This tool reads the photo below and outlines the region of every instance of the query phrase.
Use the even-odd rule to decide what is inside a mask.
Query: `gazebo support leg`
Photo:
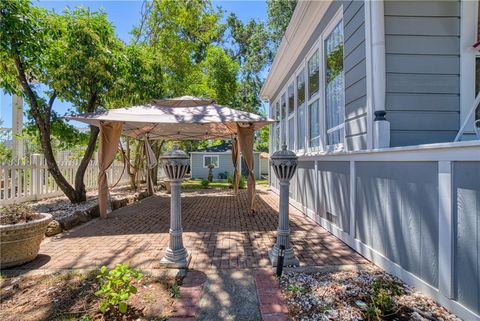
[[[269,255],[272,266],[277,266],[278,257],[280,253],[280,247],[282,244],[285,248],[284,253],[284,266],[299,266],[299,259],[295,256],[290,240],[289,217],[289,181],[280,181],[280,187],[279,222],[277,233],[277,239],[276,243],[273,248],[270,252]]]

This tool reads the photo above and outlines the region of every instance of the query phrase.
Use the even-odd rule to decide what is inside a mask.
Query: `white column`
[[[12,151],[14,159],[21,159],[24,155],[24,148],[23,139],[17,137],[22,134],[23,126],[23,100],[21,96],[12,95],[12,138],[13,146]]]
[[[181,182],[189,167],[189,158],[186,153],[177,149],[176,145],[174,145],[174,149],[161,157],[163,167],[169,179],[171,188],[170,211],[170,231],[169,229],[170,239],[169,246],[160,264],[168,268],[187,268],[190,260],[190,255],[184,246],[182,236],[183,232],[182,225],[181,200]]]
[[[438,174],[439,198],[439,251],[439,291],[445,296],[449,298],[453,298],[453,282],[452,278],[453,272],[453,234],[454,226],[452,195],[452,165],[450,161],[438,161]]]
[[[274,171],[280,183],[279,216],[279,220],[277,232],[277,242],[269,253],[270,260],[273,266],[276,266],[278,261],[278,257],[280,253],[280,247],[284,246],[284,266],[298,266],[299,262],[294,253],[290,240],[289,217],[289,182],[295,172],[297,164],[297,156],[292,152],[286,150],[286,145],[283,145],[281,150],[274,153],[271,157],[271,163]]]

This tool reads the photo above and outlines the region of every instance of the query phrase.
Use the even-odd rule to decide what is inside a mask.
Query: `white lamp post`
[[[299,260],[295,256],[290,241],[289,216],[289,188],[290,180],[295,173],[298,162],[297,157],[295,153],[286,149],[287,145],[283,145],[281,150],[276,152],[270,157],[271,165],[275,174],[280,182],[280,188],[279,221],[277,232],[277,241],[273,248],[269,253],[270,260],[273,266],[277,266],[278,257],[280,253],[280,247],[284,245],[284,257],[283,266],[299,266]]]
[[[183,244],[182,234],[183,232],[182,226],[181,205],[181,182],[187,171],[190,165],[188,155],[184,152],[178,149],[177,145],[174,145],[173,150],[164,154],[161,158],[163,168],[170,181],[171,189],[170,227],[170,242],[165,254],[160,263],[166,267],[173,268],[185,268],[188,266],[190,255],[185,248]]]

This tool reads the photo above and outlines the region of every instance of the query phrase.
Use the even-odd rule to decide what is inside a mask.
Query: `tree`
[[[115,36],[113,27],[109,22],[105,14],[100,12],[92,12],[82,7],[60,15],[32,6],[28,0],[7,0],[2,2],[0,9],[0,84],[7,92],[22,95],[29,104],[28,112],[38,129],[40,142],[49,170],[59,187],[72,202],[80,202],[86,200],[86,193],[83,180],[86,169],[94,151],[99,130],[91,125],[89,140],[79,167],[76,172],[74,186],[69,183],[62,174],[56,162],[52,145],[52,120],[56,117],[52,106],[57,98],[72,102],[78,112],[92,112],[103,104],[115,80],[122,57],[122,44]],[[40,84],[46,86],[47,90],[42,93]]]
[[[275,52],[282,40],[284,34],[287,28],[292,16],[296,6],[298,0],[267,0],[268,25],[271,33],[271,38],[273,45],[273,49]]]

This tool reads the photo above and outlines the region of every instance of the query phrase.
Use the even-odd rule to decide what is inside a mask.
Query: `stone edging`
[[[279,282],[270,268],[258,268],[253,271],[261,315],[263,321],[285,321],[290,320],[288,313],[288,309],[279,285]]]
[[[180,298],[176,300],[173,304],[173,308],[174,310],[171,317],[170,316],[169,321],[194,321],[197,315],[199,308],[198,306],[202,295],[203,287],[206,280],[206,276],[203,272],[197,271],[188,271],[184,279],[180,288]]]
[[[65,216],[56,220],[52,220],[47,227],[45,235],[48,237],[56,235],[64,231],[70,230],[76,226],[80,225],[100,216],[98,204],[95,204],[85,210],[76,211],[71,215]],[[150,196],[147,192],[141,192],[121,198],[112,199],[111,204],[112,210],[114,210],[130,205]]]

